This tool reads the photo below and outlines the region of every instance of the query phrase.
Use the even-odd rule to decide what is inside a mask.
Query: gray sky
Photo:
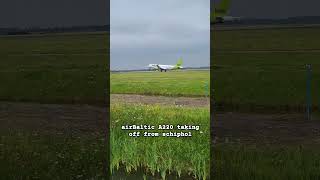
[[[175,64],[180,56],[184,61],[183,66],[209,66],[209,61],[210,53],[209,49],[210,41],[210,25],[209,21],[210,7],[209,0],[155,0],[140,0],[136,1],[128,0],[111,0],[111,70],[122,69],[138,69],[145,68],[149,63],[166,64]]]
[[[109,19],[108,15],[109,11],[109,4],[110,0],[1,0],[0,5],[0,27],[27,26],[60,26],[83,25],[97,25],[108,24]],[[320,16],[319,6],[320,8],[320,0],[232,0],[230,15],[236,16],[268,18],[280,18],[294,16]],[[186,4],[179,1],[182,4]]]
[[[230,15],[233,16],[251,17],[258,18],[284,18],[296,16],[320,16],[320,9],[319,11],[320,4],[320,0],[231,0],[231,4]],[[213,1],[221,1],[219,0],[210,0]]]
[[[109,0],[1,0],[0,5],[0,28],[7,27],[29,27],[36,26],[40,27],[57,26],[89,25],[102,25],[109,24]]]

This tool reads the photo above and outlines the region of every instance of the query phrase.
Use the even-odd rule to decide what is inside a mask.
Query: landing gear
[[[221,17],[216,17],[216,22],[219,23],[224,23],[224,19]]]

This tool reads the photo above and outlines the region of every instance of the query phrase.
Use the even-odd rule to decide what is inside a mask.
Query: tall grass
[[[115,104],[111,106],[111,152],[112,156],[111,161],[111,165],[112,171],[117,170],[121,165],[125,166],[127,172],[135,171],[140,167],[144,167],[146,173],[156,174],[160,173],[163,180],[169,174],[176,173],[180,176],[184,174],[189,174],[198,179],[204,179],[208,178],[209,172],[209,160],[210,144],[209,123],[210,119],[209,113],[209,109],[201,108],[198,109],[171,107],[151,106],[139,105],[132,106],[126,105]],[[139,124],[155,125],[156,127],[161,124],[170,124],[174,125],[181,124],[200,125],[200,132],[193,131],[193,137],[175,138],[177,137],[140,137],[134,138],[128,136],[128,132],[134,132],[121,130],[121,125]],[[174,131],[179,131],[175,129]]]
[[[106,154],[109,153],[106,147],[105,141],[101,137],[89,135],[79,135],[75,137],[70,137],[65,134],[59,135],[24,132],[18,132],[2,134],[0,140],[0,179],[93,179],[109,179],[105,169],[106,167]]]
[[[320,157],[319,148],[298,146],[282,147],[277,146],[267,147],[258,147],[245,145],[231,144],[218,144],[213,147],[212,156],[213,179],[222,180],[246,180],[250,179],[259,180],[265,180],[269,179],[276,180],[316,180],[320,179]]]

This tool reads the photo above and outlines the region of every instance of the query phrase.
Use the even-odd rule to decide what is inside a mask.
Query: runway
[[[255,30],[274,29],[286,29],[303,28],[320,28],[320,24],[289,24],[277,25],[269,24],[271,25],[266,24],[258,25],[250,25],[232,24],[218,24],[216,25],[211,25],[210,28],[211,30],[216,31],[223,31],[242,30]]]

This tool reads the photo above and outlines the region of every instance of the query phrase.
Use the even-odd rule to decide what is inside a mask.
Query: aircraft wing
[[[157,64],[150,64],[147,66],[149,69],[158,70],[158,68]]]

